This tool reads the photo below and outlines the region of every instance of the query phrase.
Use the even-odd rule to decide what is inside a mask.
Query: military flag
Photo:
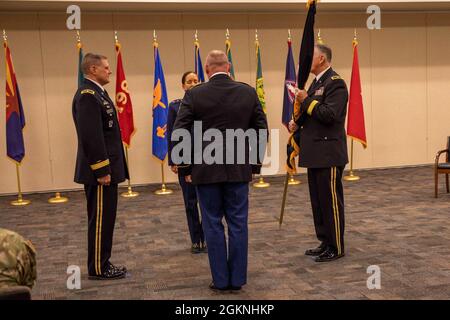
[[[121,131],[122,140],[125,145],[129,148],[131,142],[131,138],[135,131],[133,115],[133,111],[131,99],[130,94],[127,83],[123,66],[121,50],[121,44],[116,40],[115,46],[117,61],[116,84],[116,91],[115,100],[116,106],[118,113],[118,118]]]
[[[356,140],[360,142],[365,149],[367,146],[367,142],[365,129],[364,114],[363,105],[362,92],[359,68],[358,49],[358,42],[355,35],[353,42],[353,60],[351,82],[350,86],[349,103],[348,109],[347,128],[347,135]]]
[[[195,70],[194,70],[198,77],[200,83],[201,82],[205,82],[205,78],[203,68],[200,51],[200,44],[198,39],[198,35],[197,30],[195,34],[194,49],[194,60]]]
[[[154,50],[154,77],[153,100],[153,124],[152,147],[152,154],[156,157],[163,162],[168,152],[167,137],[167,127],[168,105],[168,98],[164,74],[158,47],[158,42],[155,40],[153,44]]]
[[[25,126],[25,117],[22,103],[19,88],[14,70],[11,52],[5,34],[4,37],[4,43],[6,63],[6,133],[7,155],[8,157],[17,163],[20,164],[25,155],[25,150],[23,134],[23,129]]]
[[[299,60],[299,68],[297,78],[297,88],[304,90],[311,68],[314,51],[314,28],[316,8],[316,0],[308,0],[307,5],[308,11],[302,38]],[[295,159],[299,153],[299,147],[300,131],[298,130],[290,136],[287,147],[287,164],[286,168],[289,174],[294,174],[296,171]],[[299,118],[303,116],[300,112],[300,106],[295,100],[293,114],[293,119],[298,123]]]
[[[256,77],[256,91],[261,105],[263,109],[264,113],[266,113],[266,108],[265,95],[263,79],[262,68],[261,55],[260,46],[257,34],[256,35],[255,45],[256,49],[257,68]]]
[[[234,67],[232,59],[231,45],[230,34],[228,29],[227,29],[225,45],[226,49],[226,54],[228,58],[228,60],[230,64],[230,75],[232,79],[235,79]]]
[[[289,34],[288,43],[288,50],[286,62],[286,66],[284,88],[283,106],[282,117],[282,122],[287,128],[289,123],[292,118],[294,101],[295,99],[296,75],[295,64],[293,56],[292,48],[292,44],[290,35]]]

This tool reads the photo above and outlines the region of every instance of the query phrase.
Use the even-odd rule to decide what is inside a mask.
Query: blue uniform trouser
[[[249,190],[247,182],[207,184],[197,185],[197,190],[201,211],[204,231],[208,247],[208,256],[213,280],[216,287],[221,288],[229,286],[241,286],[246,284],[247,276],[248,252],[248,194]],[[224,231],[224,226],[222,222],[224,216],[228,227],[228,251]]]
[[[192,244],[200,244],[200,242],[204,242],[204,235],[201,222],[198,208],[197,203],[197,196],[195,186],[185,181],[185,177],[179,176],[179,182],[182,189],[188,226],[191,240]]]

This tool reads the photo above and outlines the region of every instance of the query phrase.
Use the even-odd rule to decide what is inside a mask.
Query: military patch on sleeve
[[[343,79],[339,76],[332,76],[331,79],[334,80]]]
[[[95,95],[95,91],[90,89],[85,89],[81,91],[81,94],[86,94],[86,93],[90,94]]]

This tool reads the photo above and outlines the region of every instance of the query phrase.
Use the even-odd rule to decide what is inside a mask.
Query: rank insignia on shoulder
[[[332,76],[331,79],[334,80],[343,79],[339,76]]]
[[[90,89],[85,89],[81,91],[81,94],[86,94],[86,93],[90,94],[95,95],[95,91]]]

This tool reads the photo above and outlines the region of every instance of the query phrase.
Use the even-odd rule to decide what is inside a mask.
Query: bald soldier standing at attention
[[[128,171],[121,139],[121,133],[114,104],[103,86],[109,83],[110,70],[108,61],[105,56],[89,53],[84,56],[81,67],[85,78],[83,83],[77,91],[73,100],[73,117],[76,128],[78,140],[78,148],[74,182],[83,184],[87,200],[88,220],[88,267],[89,279],[112,279],[123,278],[126,274],[126,268],[113,265],[110,260],[113,238],[113,233],[117,210],[118,184],[129,177]]]

